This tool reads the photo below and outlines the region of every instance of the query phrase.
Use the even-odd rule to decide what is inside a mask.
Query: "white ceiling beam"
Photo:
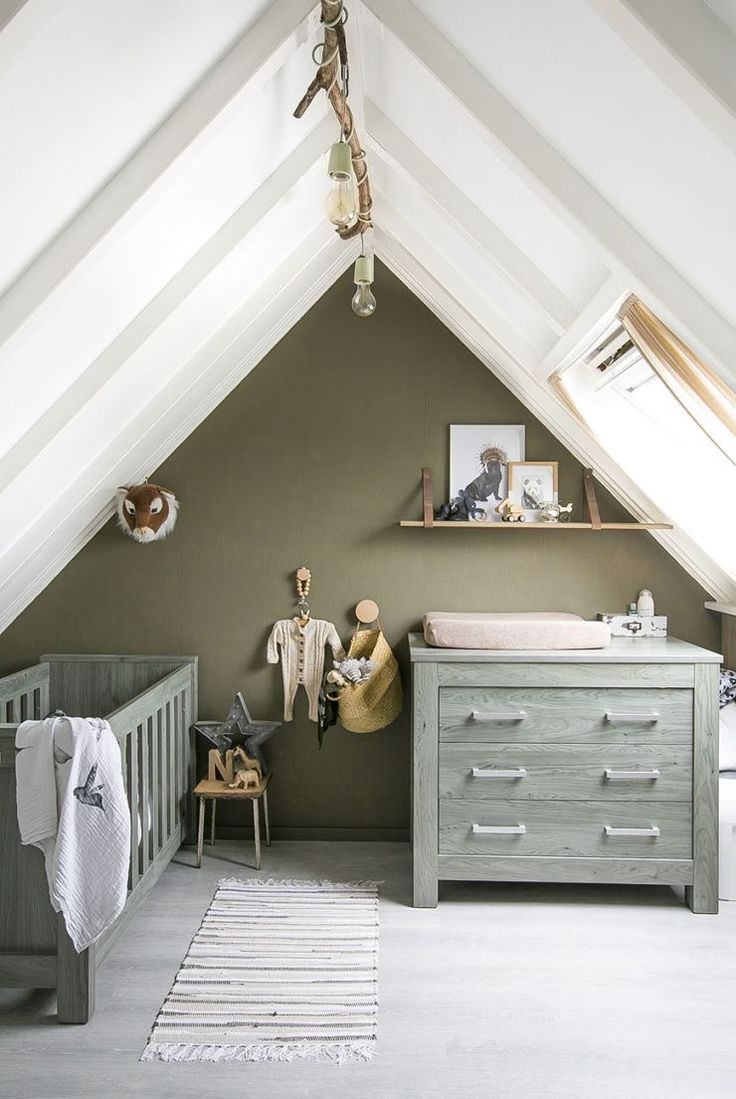
[[[0,561],[0,633],[5,629],[54,578],[112,516],[114,491],[119,484],[135,483],[149,476],[216,408],[352,263],[355,252],[320,225],[273,273],[243,305],[146,406],[123,425],[106,450],[65,491]]]
[[[736,52],[732,36],[701,0],[678,0],[675,6],[671,0],[587,0],[595,11],[645,63],[723,142],[736,152]]]
[[[541,360],[533,372],[538,381],[543,382],[570,363],[591,344],[595,342],[599,333],[610,323],[612,317],[629,292],[628,285],[618,273],[612,273],[599,287],[585,306],[559,340]]]
[[[349,103],[358,131],[361,136],[365,135],[366,128],[365,93],[365,83],[363,65],[363,51],[361,43],[361,27],[363,19],[362,5],[361,0],[350,0],[349,18],[345,24],[346,45],[348,50],[349,68]]]
[[[0,34],[3,30],[26,4],[29,0],[0,0]]]
[[[570,301],[502,231],[469,199],[458,188],[372,101],[367,100],[366,109],[369,138],[397,168],[411,178],[448,217],[473,246],[480,246],[491,265],[513,283],[544,315],[555,333],[559,335],[575,320],[576,310]]]
[[[593,468],[597,479],[638,519],[643,521],[660,514],[653,503],[604,451],[593,436],[582,428],[550,390],[534,378],[521,374],[515,362],[487,329],[447,291],[443,257],[435,256],[441,265],[429,268],[420,262],[401,240],[381,225],[376,230],[376,247],[378,256],[448,328],[570,451],[584,466]],[[729,601],[736,597],[733,580],[681,530],[650,532],[691,576],[718,599]]]
[[[418,261],[432,267],[442,264],[448,294],[458,301],[474,301],[473,313],[482,316],[484,329],[493,334],[494,340],[508,358],[525,371],[529,371],[538,358],[538,351],[528,341],[524,333],[520,332],[483,292],[482,288],[477,288],[447,255],[441,256],[433,241],[399,212],[379,187],[377,206],[380,211],[376,224],[397,239],[401,240]]]
[[[320,160],[334,135],[334,125],[325,118],[294,150],[140,312],[117,337],[32,426],[0,461],[0,492],[72,421],[74,417],[102,388],[123,364],[182,303],[243,239],[273,207]]]
[[[391,0],[366,0],[365,6],[384,27],[398,38],[484,129],[497,152],[537,194],[602,255],[608,266],[630,281],[630,289],[642,296],[698,350],[702,353],[729,384],[733,384],[733,364],[736,360],[736,331],[718,311],[630,225],[510,103],[467,60],[411,3],[392,4]]]
[[[39,254],[0,298],[0,347],[80,262],[244,87],[269,79],[317,25],[313,0],[280,0],[275,4],[269,4],[260,18],[204,76],[190,93],[90,200],[79,213]]]

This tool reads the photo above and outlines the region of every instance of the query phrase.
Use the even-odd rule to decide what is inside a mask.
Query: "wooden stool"
[[[266,774],[261,780],[258,786],[250,789],[232,788],[226,780],[207,779],[201,780],[194,789],[194,796],[199,798],[199,811],[196,868],[201,867],[203,849],[205,820],[205,805],[208,800],[212,802],[210,844],[215,845],[215,831],[216,807],[218,799],[231,800],[248,800],[252,801],[256,865],[256,870],[261,868],[261,852],[259,810],[259,800],[263,800],[263,812],[266,845],[270,846],[270,827],[267,790],[271,776]]]

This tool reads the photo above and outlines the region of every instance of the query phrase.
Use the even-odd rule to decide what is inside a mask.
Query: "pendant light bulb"
[[[358,317],[369,317],[374,313],[377,305],[376,299],[370,287],[373,281],[373,262],[372,257],[361,254],[355,262],[354,281],[356,285],[356,290],[351,303],[353,311]]]
[[[336,227],[348,226],[354,221],[356,212],[354,188],[351,181],[341,181],[333,183],[327,196],[325,208],[328,219]]]
[[[350,148],[347,143],[341,140],[332,145],[329,156],[328,174],[332,182],[326,201],[326,211],[329,221],[338,228],[350,225],[354,220],[356,215],[355,192],[353,180],[352,160]]]

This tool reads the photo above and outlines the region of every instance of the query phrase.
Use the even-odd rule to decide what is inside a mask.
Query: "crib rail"
[[[16,725],[26,720],[44,718],[49,710],[49,663],[40,663],[0,679],[0,723]]]
[[[173,842],[178,846],[183,837],[193,782],[194,760],[190,728],[195,712],[195,686],[192,666],[183,666],[109,715],[107,719],[120,745],[123,763],[123,773],[131,814],[131,848],[129,887],[132,891],[155,864],[161,853]]]

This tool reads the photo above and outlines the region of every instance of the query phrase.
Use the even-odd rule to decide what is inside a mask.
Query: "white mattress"
[[[577,615],[560,612],[482,613],[452,612],[428,612],[424,618],[424,638],[427,643],[435,647],[492,650],[559,650],[604,648],[610,643],[610,629],[604,622],[588,621]]]

